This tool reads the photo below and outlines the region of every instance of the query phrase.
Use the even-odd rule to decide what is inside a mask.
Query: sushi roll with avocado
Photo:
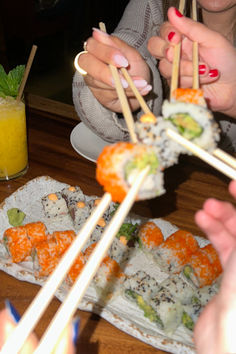
[[[157,150],[160,165],[164,168],[167,168],[177,163],[179,158],[179,155],[187,152],[186,149],[167,136],[166,131],[168,129],[174,130],[178,133],[178,129],[169,121],[160,117],[157,118],[151,114],[148,113],[141,116],[139,120],[135,124],[135,129],[139,142],[147,145],[154,146]]]
[[[188,282],[177,275],[171,275],[171,276],[167,278],[163,281],[160,284],[160,288],[164,288],[168,290],[171,294],[173,296],[183,304],[183,305],[190,304],[195,293],[195,288],[191,286]]]
[[[120,264],[121,267],[125,266],[129,260],[133,252],[135,251],[137,243],[137,234],[138,224],[127,223],[123,223],[120,228],[120,229],[112,243],[110,249],[109,247],[108,255],[113,259]]]
[[[178,230],[170,235],[164,242],[160,244],[160,246],[156,248],[155,252],[153,252],[154,258],[161,269],[165,272],[175,274],[180,273],[183,268],[189,261],[190,257],[199,247],[197,242],[193,235],[189,232],[184,230]]]
[[[193,332],[195,324],[203,308],[200,302],[197,298],[193,298],[191,303],[183,306],[183,311],[181,321],[182,324],[189,333],[190,330],[190,333]]]
[[[217,143],[220,139],[220,131],[218,126],[216,122],[214,121],[212,113],[205,107],[187,102],[175,101],[177,102],[170,102],[167,100],[165,100],[162,107],[162,113],[164,118],[168,120],[172,123],[173,127],[177,128],[179,133],[185,138],[193,142],[202,148],[210,152],[214,151],[217,147]]]
[[[167,334],[173,334],[181,323],[182,319],[183,311],[183,307],[179,301],[171,294],[167,288],[161,288],[156,294],[155,296],[150,299],[149,305],[152,307],[160,321],[160,328]]]
[[[171,102],[176,102],[176,101],[180,102],[189,103],[201,106],[206,108],[207,107],[206,102],[204,98],[204,93],[202,89],[184,88],[178,88],[174,90],[171,95]]]
[[[132,301],[137,302],[137,295],[142,297],[144,301],[148,302],[151,298],[155,295],[159,288],[159,285],[155,278],[146,273],[145,271],[140,270],[134,274],[127,276],[123,284],[123,291],[124,295],[127,299]]]
[[[57,193],[51,193],[43,197],[41,200],[43,208],[46,218],[50,219],[61,218],[68,216],[69,211],[65,200],[60,192],[55,192]]]
[[[21,262],[25,260],[31,255],[32,249],[32,244],[27,234],[27,229],[23,226],[19,226],[17,227],[13,227],[6,229],[3,235],[3,243],[5,247],[7,255],[11,258],[12,262],[17,263]]]
[[[153,147],[141,144],[137,144],[126,142],[120,142],[105,147],[99,156],[97,161],[96,178],[99,183],[103,186],[105,191],[110,193],[114,202],[122,202],[133,183],[137,174],[147,166],[149,166],[150,170],[141,187],[137,195],[136,200],[150,199],[159,196],[165,192],[163,185],[163,173],[161,170],[156,151]]]
[[[139,226],[138,233],[138,241],[141,249],[150,254],[155,251],[158,246],[164,242],[164,237],[162,232],[160,228],[152,221],[147,221]]]

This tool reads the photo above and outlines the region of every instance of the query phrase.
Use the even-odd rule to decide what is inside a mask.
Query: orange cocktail
[[[28,167],[27,135],[26,128],[26,124],[25,105],[22,101],[18,101],[12,97],[7,97],[5,98],[0,98],[0,180],[6,180],[14,178],[19,176],[25,173]]]

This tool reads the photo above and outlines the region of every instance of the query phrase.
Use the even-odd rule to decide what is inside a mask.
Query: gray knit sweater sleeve
[[[124,40],[130,45],[137,49],[146,61],[150,68],[152,73],[152,83],[153,89],[151,93],[145,98],[151,110],[157,115],[160,113],[162,101],[162,85],[155,58],[151,57],[147,49],[147,42],[149,38],[159,32],[159,28],[163,21],[162,4],[160,0],[131,0],[125,9],[124,14],[113,34]],[[72,89],[73,95],[73,100],[76,111],[81,120],[87,126],[96,134],[105,140],[111,142],[128,140],[129,136],[124,119],[115,113],[107,109],[98,102],[83,80],[83,76],[76,72],[74,76]],[[134,119],[136,119],[143,111],[134,112]]]

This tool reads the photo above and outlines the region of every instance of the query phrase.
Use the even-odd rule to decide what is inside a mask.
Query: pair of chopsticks
[[[104,232],[102,237],[64,301],[57,312],[43,336],[38,346],[34,352],[37,353],[51,353],[60,335],[72,317],[79,303],[86,291],[93,277],[98,269],[122,223],[133,204],[137,194],[143,182],[149,171],[149,167],[145,167],[137,176],[125,199],[120,205],[112,219]],[[1,354],[18,353],[26,340],[38,322],[41,316],[47,307],[58,287],[59,287],[83,246],[96,226],[97,222],[109,205],[111,201],[111,194],[105,193],[99,204],[88,219],[68,250],[64,255],[56,268],[24,314],[19,323],[8,339],[1,350]]]

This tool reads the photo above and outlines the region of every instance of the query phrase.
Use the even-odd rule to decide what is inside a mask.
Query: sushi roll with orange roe
[[[172,234],[155,250],[154,254],[154,258],[157,262],[162,270],[166,272],[169,272],[173,274],[179,273],[183,268],[189,261],[192,254],[197,251],[199,247],[197,242],[193,235],[189,232],[184,230],[178,230]]]
[[[32,249],[32,244],[29,238],[28,237],[26,228],[23,226],[20,226],[16,227],[12,227],[5,230],[3,237],[3,242],[5,247],[8,254],[11,258],[12,262],[17,263],[21,262],[27,259],[27,257],[31,255]]]
[[[98,158],[97,162],[96,177],[97,181],[104,187],[105,191],[111,193],[113,202],[122,202],[130,188],[138,172],[145,168],[147,165],[150,166],[150,172],[144,181],[138,194],[136,200],[140,200],[153,198],[162,194],[165,192],[163,186],[163,176],[155,149],[152,147],[140,144],[135,144],[127,142],[120,142],[112,145],[106,146]]]
[[[33,258],[34,273],[36,278],[40,277],[44,277],[50,275],[53,271],[59,262],[60,258],[57,252],[57,244],[54,238],[50,238],[49,240],[40,242],[35,246],[34,251],[32,256]]]
[[[211,263],[214,268],[216,277],[217,277],[221,274],[223,270],[222,267],[218,254],[215,249],[212,245],[213,244],[209,244],[202,248],[202,251],[206,253]]]
[[[183,270],[183,275],[191,282],[195,285],[195,286],[200,288],[204,286],[211,285],[216,278],[216,274],[214,267],[209,258],[206,252],[204,252],[200,247],[197,251],[192,254],[188,261]]]
[[[48,236],[45,224],[39,221],[38,222],[34,222],[26,224],[25,227],[27,232],[28,238],[29,238],[31,242],[33,247],[39,242],[47,240]]]
[[[67,279],[66,279],[70,286],[71,285],[75,282],[75,281],[81,272],[85,264],[85,260],[84,256],[82,252],[80,252],[70,269],[67,275]]]
[[[140,225],[138,233],[138,237],[141,248],[142,248],[148,251],[152,251],[161,244],[164,240],[163,234],[160,228],[152,221],[148,221]]]
[[[68,230],[64,231],[54,231],[51,236],[55,242],[56,244],[56,251],[58,256],[62,256],[71,244],[76,236],[75,232],[72,230]]]
[[[198,105],[205,107],[206,107],[206,102],[204,98],[204,93],[202,89],[182,88],[178,88],[173,91],[171,99],[172,101],[176,101],[195,104]]]

